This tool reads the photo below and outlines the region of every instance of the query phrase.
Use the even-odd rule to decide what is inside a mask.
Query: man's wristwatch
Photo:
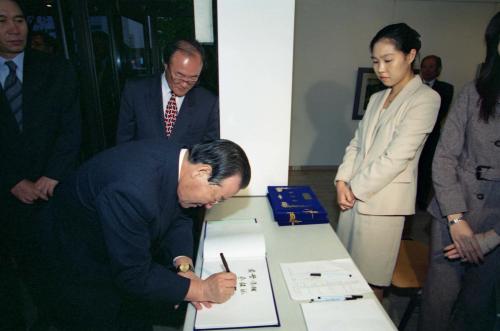
[[[457,217],[450,220],[448,220],[448,226],[452,226],[464,220],[463,215],[458,217]]]
[[[181,263],[176,267],[176,271],[179,272],[186,272],[190,271],[194,272],[194,268],[191,264],[187,263]]]

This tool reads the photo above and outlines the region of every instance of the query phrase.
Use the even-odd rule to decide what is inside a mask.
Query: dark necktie
[[[5,64],[9,69],[9,73],[5,81],[4,88],[5,95],[10,105],[13,114],[20,129],[22,132],[22,85],[16,74],[17,65],[12,61],[6,61]]]
[[[177,114],[176,96],[172,91],[171,97],[168,102],[167,105],[166,109],[164,113],[165,128],[167,137],[171,135],[176,120]]]

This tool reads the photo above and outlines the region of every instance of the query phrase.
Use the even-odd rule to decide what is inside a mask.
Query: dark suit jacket
[[[436,80],[434,83],[432,88],[439,94],[441,98],[441,102],[437,120],[435,125],[427,140],[422,153],[422,158],[424,159],[429,158],[426,162],[428,170],[430,171],[430,166],[435,149],[439,139],[441,127],[444,123],[446,117],[453,97],[453,93],[454,89],[452,85],[448,83]]]
[[[0,197],[3,203],[8,200],[22,209],[30,208],[30,205],[21,204],[10,192],[11,188],[23,179],[34,181],[43,175],[53,179],[60,180],[76,167],[80,149],[81,133],[80,125],[81,119],[79,108],[77,81],[73,68],[65,59],[51,56],[37,51],[26,51],[24,61],[23,88],[23,132],[20,131],[1,87],[0,88]],[[5,212],[4,208],[0,209]]]
[[[120,145],[99,154],[84,164],[80,169],[57,187],[56,197],[42,220],[50,230],[44,237],[44,247],[52,247],[48,254],[49,260],[56,261],[54,278],[60,295],[58,305],[64,308],[68,302],[74,302],[78,315],[95,309],[97,314],[103,314],[102,309],[106,310],[109,318],[116,317],[123,296],[128,296],[148,302],[178,303],[183,300],[188,290],[190,282],[167,268],[176,256],[192,256],[191,220],[182,214],[177,197],[177,190],[180,147],[164,139],[137,141]]]
[[[152,76],[128,81],[123,89],[117,132],[117,144],[129,141],[150,138],[166,137],[163,115],[164,115],[161,86],[162,73]],[[216,139],[220,137],[219,120],[219,99],[203,87],[195,86],[185,96],[171,136],[169,140],[188,146]]]
[[[432,168],[432,162],[435,150],[439,140],[441,128],[448,113],[453,96],[454,87],[451,84],[437,80],[435,80],[432,88],[440,95],[441,101],[437,120],[424,146],[419,162],[418,178],[417,197],[417,201],[422,209],[426,206],[432,184],[431,176]]]
[[[441,105],[439,111],[438,118],[435,125],[439,128],[444,124],[443,121],[445,119],[450,107],[452,101],[454,90],[454,86],[446,82],[435,80],[435,81],[432,87],[439,94],[441,98]]]

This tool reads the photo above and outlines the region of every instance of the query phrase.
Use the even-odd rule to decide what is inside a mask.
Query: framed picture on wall
[[[386,88],[379,80],[375,74],[373,69],[369,67],[359,67],[357,75],[355,95],[354,105],[352,117],[353,120],[361,120],[365,112],[371,95],[377,92]]]

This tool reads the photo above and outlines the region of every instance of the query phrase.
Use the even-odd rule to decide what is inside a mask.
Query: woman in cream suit
[[[375,35],[370,44],[371,56],[375,73],[382,82],[388,88],[373,95],[370,99],[367,110],[346,150],[344,157],[336,175],[337,198],[341,211],[337,232],[339,237],[362,273],[372,287],[378,298],[382,299],[384,287],[389,286],[397,257],[404,223],[404,215],[414,214],[415,206],[418,160],[424,143],[436,120],[440,103],[440,96],[429,87],[423,84],[419,76],[414,74],[412,66],[421,45],[418,33],[403,22],[386,26]]]

